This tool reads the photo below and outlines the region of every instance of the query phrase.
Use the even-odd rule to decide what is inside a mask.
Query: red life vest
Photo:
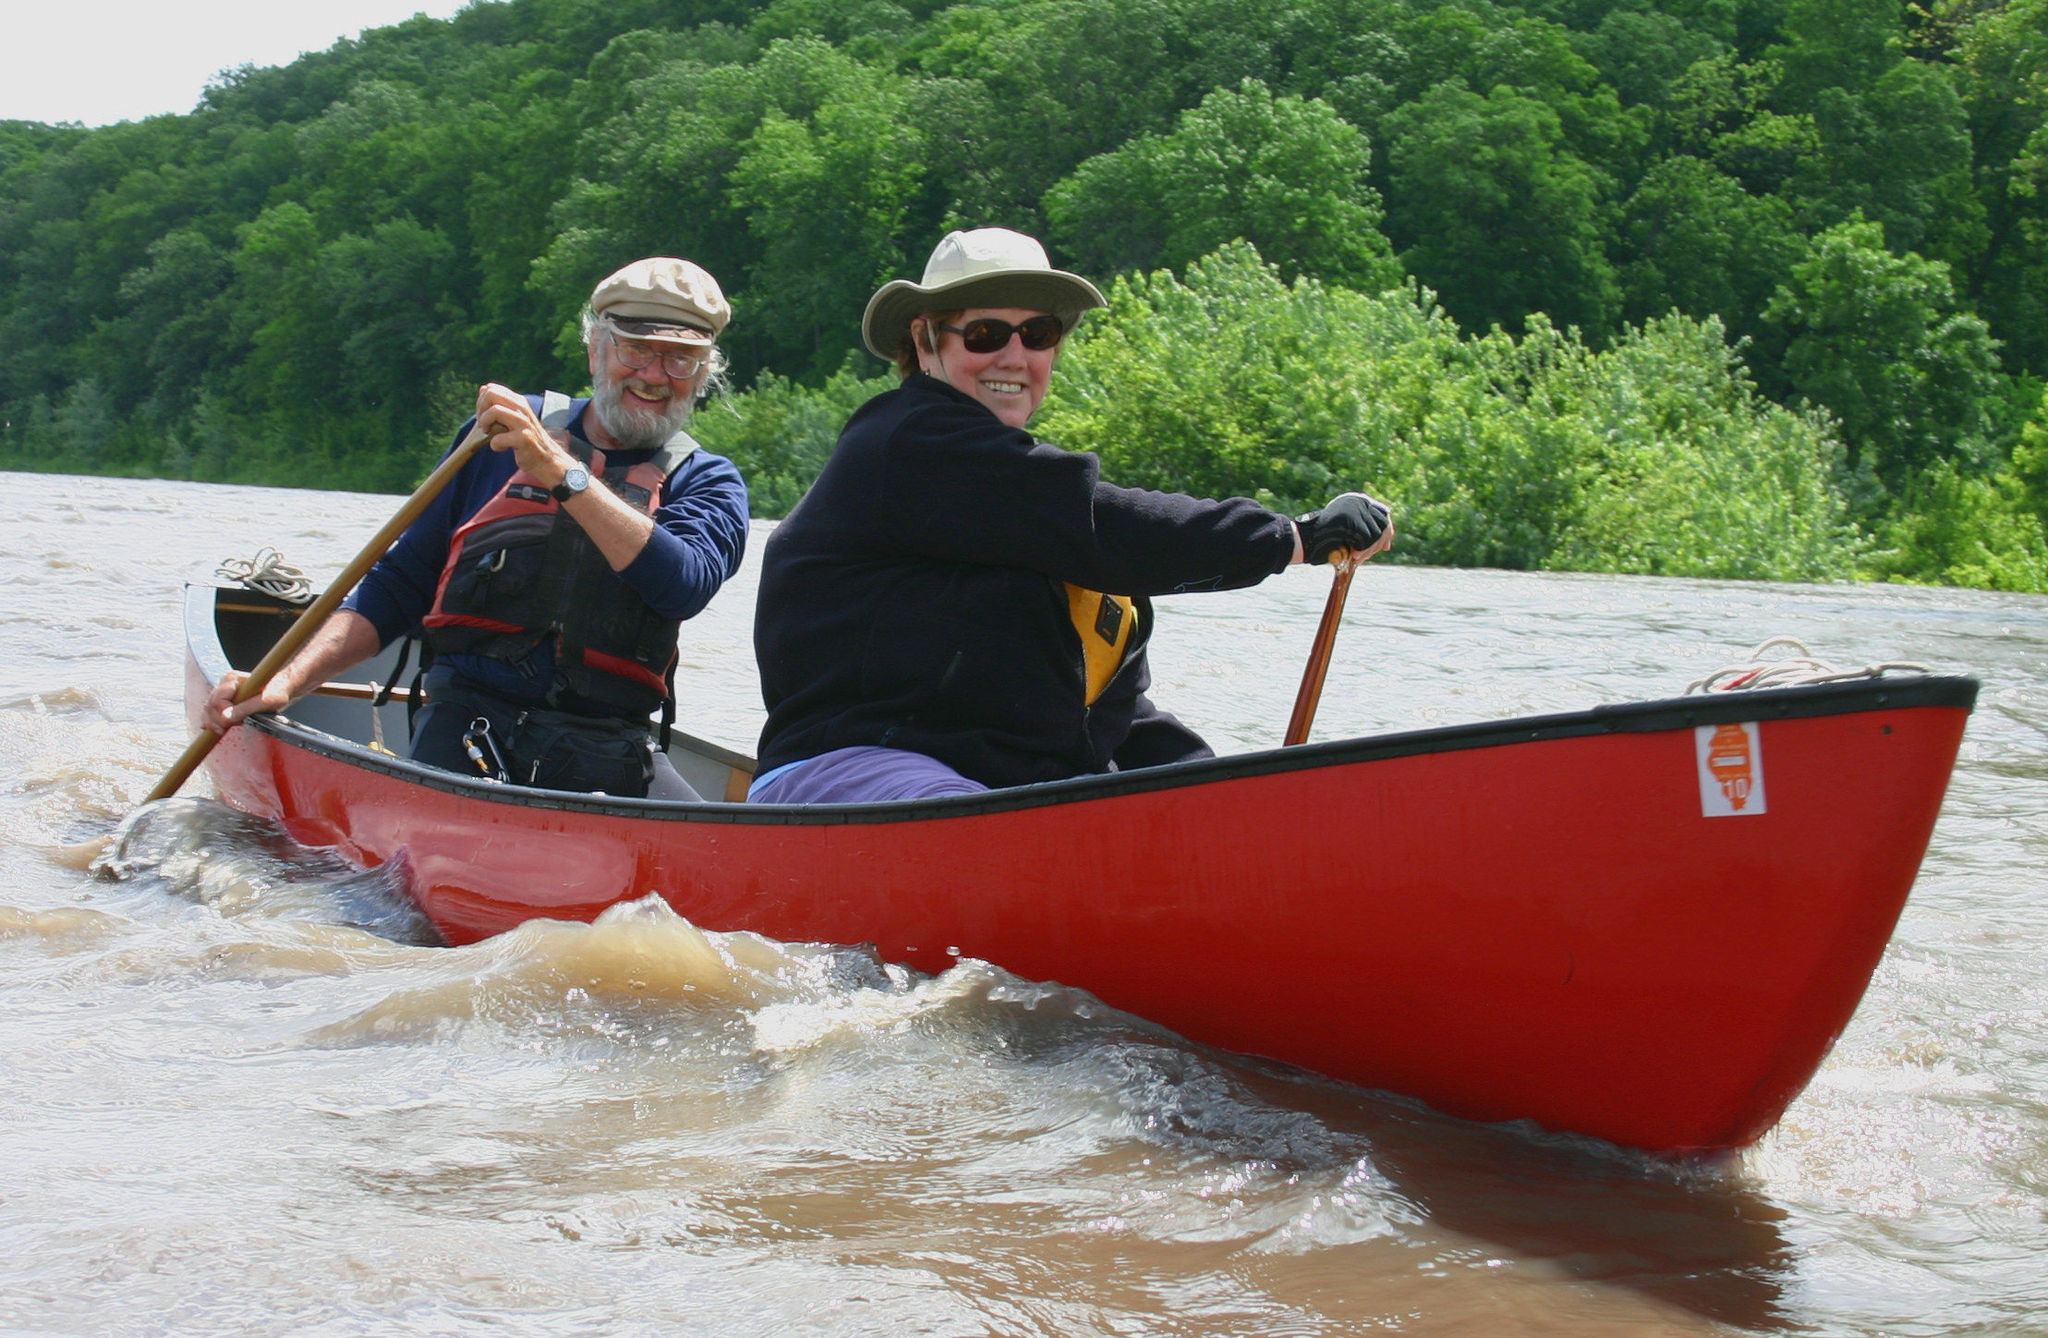
[[[514,663],[524,660],[545,640],[554,638],[557,676],[578,696],[628,715],[647,715],[668,696],[667,680],[676,659],[680,622],[657,615],[616,573],[591,539],[537,479],[518,469],[499,492],[455,530],[430,611],[423,619],[426,640],[437,654],[479,655]],[[651,459],[629,467],[607,468],[603,453],[591,448],[586,465],[593,479],[651,516],[659,510],[665,480],[697,444],[682,433]],[[568,398],[548,392],[541,421],[552,431],[566,431],[569,414]]]

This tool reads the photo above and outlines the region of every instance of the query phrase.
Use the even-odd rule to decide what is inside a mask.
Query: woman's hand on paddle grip
[[[1296,519],[1305,562],[1316,565],[1327,563],[1341,551],[1350,553],[1355,560],[1362,561],[1386,550],[1391,544],[1394,534],[1390,509],[1385,503],[1359,492],[1349,492],[1332,499],[1325,507],[1302,515]]]

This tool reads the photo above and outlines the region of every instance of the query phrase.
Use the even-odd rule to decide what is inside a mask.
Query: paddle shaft
[[[1333,582],[1283,741],[1283,746],[1294,746],[1305,742],[1316,710],[1331,657],[1349,586],[1358,563],[1355,555],[1347,550],[1340,550],[1331,556],[1335,566]]]
[[[489,437],[483,433],[474,431],[452,451],[326,590],[290,626],[242,682],[233,699],[238,703],[260,693],[278,671],[308,642],[379,558],[445,487]],[[175,795],[223,736],[202,729],[145,799],[150,802]]]

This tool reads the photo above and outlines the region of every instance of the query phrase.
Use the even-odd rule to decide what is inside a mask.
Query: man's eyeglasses
[[[644,369],[659,360],[662,371],[671,378],[681,380],[694,376],[704,363],[704,355],[681,352],[670,347],[633,339],[611,329],[611,344],[619,362],[630,370]]]
[[[993,353],[1005,347],[1014,333],[1020,337],[1024,347],[1029,350],[1042,351],[1055,347],[1064,335],[1065,325],[1059,316],[1041,313],[1015,325],[1002,319],[985,317],[969,321],[964,327],[941,324],[938,328],[945,332],[959,334],[966,350],[979,354]]]

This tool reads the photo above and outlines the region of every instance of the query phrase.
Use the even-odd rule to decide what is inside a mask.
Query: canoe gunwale
[[[626,798],[507,785],[423,765],[281,716],[255,715],[242,726],[302,749],[431,789],[491,804],[651,820],[777,826],[835,826],[960,818],[1401,757],[1584,736],[1663,731],[1724,723],[1825,716],[1902,707],[1973,708],[1980,684],[1973,676],[1909,673],[1795,687],[1748,689],[1597,706],[1577,711],[1472,722],[1318,742],[1160,766],[924,800],[816,806]],[[245,597],[246,591],[196,579],[187,584],[185,627],[188,654],[210,682],[231,667],[216,627],[216,605],[223,591]],[[688,745],[726,764],[752,761],[731,748],[676,732]]]
[[[439,791],[490,803],[655,820],[760,825],[827,826],[960,818],[1400,757],[1587,736],[1659,732],[1714,724],[1830,716],[1874,710],[1931,707],[1971,710],[1980,684],[1972,677],[1946,675],[1916,675],[1597,706],[1588,710],[1454,725],[1337,740],[935,799],[821,806],[637,799],[535,789],[470,778],[378,752],[368,746],[276,716],[253,716],[245,725],[282,742]]]

